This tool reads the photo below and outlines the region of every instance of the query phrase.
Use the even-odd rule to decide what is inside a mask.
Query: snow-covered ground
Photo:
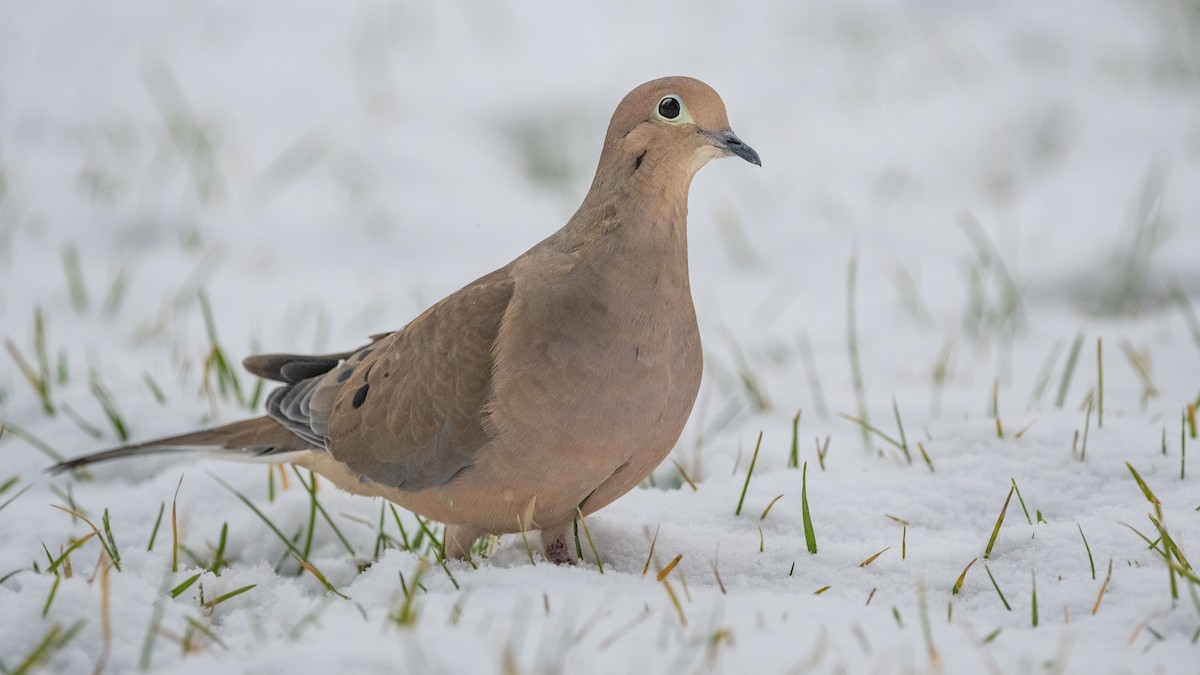
[[[1200,666],[1200,588],[1185,577],[1200,555],[1200,441],[1181,419],[1200,389],[1200,5],[1194,0],[719,2],[608,3],[224,2],[0,2],[0,339],[0,614],[0,670],[206,672],[788,672],[1195,673]],[[706,349],[706,379],[689,428],[653,481],[588,519],[587,563],[563,569],[529,557],[520,536],[505,536],[479,565],[436,565],[426,544],[406,552],[391,512],[382,512],[389,547],[377,552],[382,504],[319,485],[318,502],[347,541],[343,544],[292,473],[270,485],[264,466],[160,457],[97,467],[89,476],[46,476],[52,453],[71,456],[119,442],[105,404],[137,440],[247,415],[246,406],[219,391],[199,297],[206,294],[221,348],[233,364],[251,352],[337,349],[403,324],[432,301],[509,260],[563,223],[585,192],[611,109],[637,83],[670,73],[701,77],[724,95],[734,129],[764,157],[762,170],[736,160],[712,163],[692,185],[690,268]],[[90,537],[50,572],[51,562],[93,529],[63,509],[75,509],[110,534],[122,566],[106,571],[99,537]],[[343,600],[301,567],[260,517],[217,479],[239,492],[302,550]],[[801,500],[807,496],[818,552],[806,551]],[[1180,551],[1171,574],[1154,515]],[[46,407],[17,364],[22,358],[46,385]],[[983,554],[1014,483],[1017,487],[987,560]],[[798,409],[798,458],[808,471],[787,467]],[[851,349],[856,340],[864,408],[860,408]],[[177,516],[178,564],[173,568],[172,512]],[[1161,504],[1148,502],[1127,462]],[[411,544],[418,522],[399,514]],[[872,435],[841,414],[869,418]],[[757,434],[762,446],[746,487]]]

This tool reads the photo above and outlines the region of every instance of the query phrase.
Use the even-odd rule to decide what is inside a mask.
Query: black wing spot
[[[635,158],[634,171],[638,170],[640,167],[647,152],[645,150]]]
[[[364,349],[359,352],[356,356],[356,360],[361,361],[363,360],[372,353],[372,349]]]
[[[354,393],[351,403],[353,408],[356,409],[360,408],[366,400],[369,388],[369,384],[364,384]]]
[[[354,366],[346,366],[339,374],[337,380],[338,383],[344,382],[349,379],[352,375],[354,371]]]

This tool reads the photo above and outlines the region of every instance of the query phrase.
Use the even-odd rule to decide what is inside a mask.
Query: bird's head
[[[634,174],[641,172],[683,172],[688,179],[710,160],[718,157],[737,156],[761,167],[758,153],[740,140],[730,127],[724,104],[717,92],[704,83],[690,77],[666,77],[645,83],[632,90],[619,104],[610,122],[601,159],[601,168]]]

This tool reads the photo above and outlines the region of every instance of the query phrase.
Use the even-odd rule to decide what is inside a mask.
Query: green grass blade
[[[1015,481],[1008,494],[990,537],[983,556],[985,560],[989,558],[992,550],[997,539],[1008,507],[1011,499],[1015,491]]]
[[[739,516],[743,506],[744,501],[748,488],[749,483],[752,477],[756,463],[764,432],[760,431],[752,458],[737,507],[735,511],[735,516]]]
[[[802,517],[805,540],[807,549],[810,554],[816,554],[818,550],[815,534],[809,508],[809,504],[807,498],[807,487],[806,483],[807,465],[805,461],[802,471],[802,493],[801,497],[802,507]]]

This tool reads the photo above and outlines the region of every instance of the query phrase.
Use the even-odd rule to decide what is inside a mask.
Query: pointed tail
[[[55,474],[100,462],[129,457],[164,453],[206,451],[234,451],[249,459],[314,449],[310,444],[288,431],[271,418],[265,416],[241,421],[210,429],[105,450],[85,455],[55,465],[47,470]]]

